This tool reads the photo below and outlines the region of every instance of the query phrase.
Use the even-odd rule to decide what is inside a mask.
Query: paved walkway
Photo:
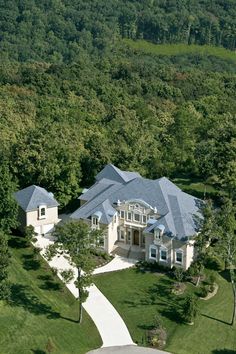
[[[95,285],[94,285],[89,288],[89,296],[83,306],[93,320],[101,336],[103,343],[102,347],[134,345],[134,344],[126,326],[119,314],[108,300]],[[62,279],[60,272],[63,270],[73,269],[75,275],[74,279],[68,284],[66,284],[67,287],[76,298],[78,297],[78,291],[74,284],[77,272],[76,268],[70,265],[69,261],[62,255],[54,257],[49,263],[50,266],[56,268],[58,271],[58,276]],[[41,254],[44,257],[45,248],[53,242],[52,238],[39,236],[36,245],[42,249]],[[104,266],[103,269],[118,270],[119,265],[126,268],[135,264],[132,262],[125,263],[124,260],[120,260],[115,258],[112,267]]]
[[[129,345],[127,346],[117,347],[103,348],[95,350],[93,350],[87,353],[88,354],[171,354],[160,350],[143,347],[133,346],[134,345]]]
[[[129,268],[133,266],[137,263],[137,260],[129,259],[122,257],[116,255],[112,261],[105,265],[96,269],[95,268],[94,274],[98,274],[108,272],[120,270]]]

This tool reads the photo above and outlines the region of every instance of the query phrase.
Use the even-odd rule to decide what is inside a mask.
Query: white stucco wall
[[[109,253],[111,252],[113,248],[116,241],[117,241],[118,237],[117,229],[119,225],[119,219],[117,214],[116,221],[117,222],[111,222],[108,226],[108,234],[107,243],[107,247],[106,251]],[[114,216],[113,219],[114,221]]]
[[[189,241],[189,242],[186,247],[186,270],[187,270],[193,261],[194,259],[194,245],[195,241],[193,240]]]
[[[52,207],[50,208],[46,208],[46,213],[45,218],[41,219],[38,218],[38,210],[31,211],[26,213],[26,226],[32,225],[33,227],[37,228],[43,225],[57,224],[59,222],[58,215],[58,208],[56,207]]]

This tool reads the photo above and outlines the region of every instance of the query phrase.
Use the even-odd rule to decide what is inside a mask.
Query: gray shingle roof
[[[16,200],[20,207],[25,211],[30,211],[37,210],[38,206],[43,204],[47,206],[48,207],[55,207],[59,205],[59,204],[53,196],[52,193],[47,192],[44,188],[37,186],[33,185],[28,187],[27,187],[19,191],[14,194]]]
[[[104,178],[115,181],[121,183],[127,182],[135,178],[140,177],[141,177],[139,173],[136,172],[122,171],[118,168],[115,166],[111,164],[107,164],[104,169],[96,176],[96,180],[99,181],[103,178]]]
[[[112,165],[107,165],[98,175],[96,179],[98,181],[80,198],[88,201],[70,216],[75,219],[85,218],[90,218],[94,212],[101,211],[103,215],[100,221],[109,224],[112,218],[109,215],[109,210],[115,212],[115,204],[119,201],[125,201],[135,199],[141,200],[148,204],[153,208],[156,208],[159,215],[162,215],[155,224],[147,226],[145,231],[152,232],[157,225],[162,224],[165,226],[166,232],[180,238],[194,235],[197,230],[197,226],[195,222],[195,215],[199,213],[200,200],[183,192],[173,183],[164,177],[156,180],[151,180],[143,178],[138,174],[131,175],[131,179],[129,179],[129,173],[121,171]],[[127,181],[122,177],[125,174]]]

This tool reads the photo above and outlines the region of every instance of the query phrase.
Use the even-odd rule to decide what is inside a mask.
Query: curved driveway
[[[119,314],[108,300],[95,285],[94,285],[89,288],[89,296],[83,306],[94,322],[99,332],[103,342],[103,347],[117,346],[134,345],[133,341],[125,324]],[[67,287],[76,298],[78,297],[78,291],[74,284],[76,277],[77,269],[70,265],[69,261],[62,255],[58,256],[55,256],[52,260],[48,262],[50,266],[56,268],[58,271],[58,275],[61,279],[60,272],[63,270],[73,269],[74,273],[74,279],[68,284],[66,284]],[[112,267],[108,265],[103,267],[102,272],[123,269],[134,265],[134,262],[126,262],[118,257],[112,261]],[[41,255],[44,256],[45,248],[53,242],[51,238],[38,236],[36,246],[41,248]]]

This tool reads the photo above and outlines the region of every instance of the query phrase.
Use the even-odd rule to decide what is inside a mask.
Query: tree
[[[231,325],[235,325],[236,315],[236,291],[235,278],[236,256],[236,225],[235,216],[236,208],[231,199],[226,199],[218,215],[217,226],[217,230],[219,241],[218,239],[218,244],[217,251],[222,257],[225,261],[225,267],[229,270],[234,300],[234,305],[232,315]]]
[[[183,317],[186,323],[192,324],[195,322],[193,322],[196,317],[198,312],[197,299],[194,295],[190,294],[186,296],[186,297],[183,304]]]
[[[8,249],[8,240],[6,235],[1,229],[0,231],[0,300],[5,300],[9,298],[10,292],[10,284],[8,281],[8,271],[9,261],[10,257]]]
[[[17,205],[14,199],[13,194],[16,190],[16,185],[13,180],[12,175],[10,171],[6,161],[0,157],[0,228],[7,232],[10,232],[11,228],[16,228],[17,224]]]
[[[49,246],[47,250],[47,258],[50,258],[56,255],[58,251],[63,252],[66,258],[67,256],[72,265],[76,267],[77,271],[75,284],[79,293],[78,299],[80,306],[79,318],[78,322],[82,323],[82,304],[86,299],[88,295],[87,287],[92,284],[92,273],[95,267],[94,257],[93,253],[98,243],[98,240],[102,233],[100,230],[91,230],[89,226],[82,221],[70,221],[62,225],[56,225],[53,235],[56,239],[54,245]],[[66,272],[65,279],[66,282],[71,280],[71,279]]]
[[[25,237],[28,244],[29,246],[31,242],[35,242],[36,240],[36,235],[37,235],[35,231],[34,232],[34,227],[32,225],[26,226],[25,229]]]

